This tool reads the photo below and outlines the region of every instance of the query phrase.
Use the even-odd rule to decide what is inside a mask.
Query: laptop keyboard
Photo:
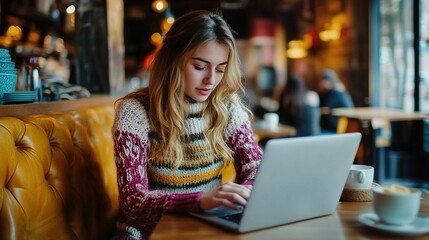
[[[238,213],[237,213],[229,215],[219,216],[219,217],[229,221],[231,221],[238,224],[240,221],[242,216],[242,212]]]

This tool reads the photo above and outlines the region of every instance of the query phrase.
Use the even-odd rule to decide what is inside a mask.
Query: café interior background
[[[337,72],[349,91],[356,106],[380,106],[410,110],[429,111],[429,25],[429,3],[422,0],[372,0],[235,0],[127,0],[123,1],[107,0],[1,0],[0,46],[11,50],[12,56],[18,66],[22,66],[24,57],[33,53],[46,57],[45,69],[47,78],[80,84],[86,87],[93,93],[105,93],[121,95],[145,84],[147,80],[147,66],[163,35],[175,19],[184,13],[194,9],[220,9],[229,23],[237,33],[244,73],[250,88],[255,92],[257,97],[268,92],[274,100],[285,82],[288,74],[299,74],[303,76],[309,88],[314,88],[315,80],[322,69],[331,68]],[[275,69],[275,80],[263,73],[267,67]],[[263,91],[265,87],[272,91]]]

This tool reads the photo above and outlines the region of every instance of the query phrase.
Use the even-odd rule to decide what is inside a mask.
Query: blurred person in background
[[[337,108],[350,108],[355,106],[352,100],[350,95],[334,70],[330,69],[324,69],[318,81],[317,87],[317,91],[319,95],[321,111],[321,115],[320,122],[322,133],[336,133],[338,124],[338,118],[332,115],[332,109]]]
[[[320,117],[319,98],[316,92],[308,90],[302,77],[295,74],[288,79],[279,99],[279,108],[277,112],[279,116],[280,123],[294,127],[297,131],[297,136],[311,136],[320,134]]]

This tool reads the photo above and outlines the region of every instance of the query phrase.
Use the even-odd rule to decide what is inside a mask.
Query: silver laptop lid
[[[265,147],[263,159],[255,180],[253,189],[239,226],[239,232],[246,232],[330,214],[335,211],[350,168],[353,163],[361,137],[361,133],[327,135],[308,137],[277,139],[269,140]]]

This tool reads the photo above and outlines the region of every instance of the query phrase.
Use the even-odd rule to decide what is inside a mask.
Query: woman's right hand
[[[228,182],[224,184],[209,191],[204,193],[200,199],[200,205],[201,209],[206,210],[214,208],[220,206],[224,206],[233,209],[238,209],[239,205],[244,206],[246,205],[249,198],[252,187],[251,185],[242,185],[232,182]]]

